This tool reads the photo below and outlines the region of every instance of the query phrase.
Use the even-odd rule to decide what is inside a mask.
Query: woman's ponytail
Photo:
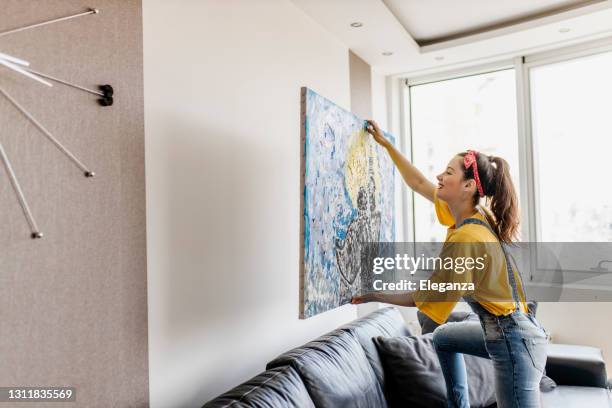
[[[519,232],[519,214],[517,194],[512,181],[509,169],[509,165],[503,158],[499,157],[488,156],[479,152],[476,156],[479,178],[492,215],[487,211],[485,211],[488,221],[493,227],[500,241],[507,243],[515,242],[518,238]],[[465,179],[474,179],[472,167],[465,169]],[[478,205],[480,201],[479,191],[475,191],[474,200],[474,205]],[[467,153],[462,153],[458,155],[464,157]]]
[[[496,231],[500,240],[507,243],[513,242],[517,239],[519,231],[519,215],[517,195],[511,177],[508,164],[503,158],[497,157],[490,157],[490,161],[495,167],[493,174],[493,179],[491,185],[490,208],[495,218],[496,224]]]

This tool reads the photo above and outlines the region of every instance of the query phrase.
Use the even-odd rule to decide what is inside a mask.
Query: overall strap
[[[501,248],[505,258],[508,277],[509,282],[511,286],[513,299],[515,303],[516,310],[521,312],[520,303],[520,299],[518,295],[518,291],[514,276],[513,269],[507,253],[502,242],[498,238]],[[474,224],[481,225],[489,229],[493,235],[497,237],[497,235],[490,225],[477,218],[465,218],[460,224],[456,226],[456,230],[457,229],[466,224]],[[524,295],[524,288],[525,287],[521,286]]]

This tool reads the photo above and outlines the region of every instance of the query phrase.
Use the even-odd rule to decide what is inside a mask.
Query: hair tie
[[[479,177],[477,163],[477,156],[478,152],[473,150],[468,150],[466,155],[464,157],[464,165],[467,170],[472,166],[473,171],[474,179],[476,183],[480,198],[484,196],[483,189]]]

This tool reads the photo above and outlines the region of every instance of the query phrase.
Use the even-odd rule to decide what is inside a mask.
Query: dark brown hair
[[[493,214],[485,209],[485,215],[501,242],[511,243],[518,238],[519,230],[519,215],[517,195],[509,171],[509,165],[503,158],[476,153],[478,174],[483,190],[485,196],[490,204],[490,209]],[[473,168],[464,169],[464,176],[465,180],[474,179]],[[473,197],[474,207],[480,203],[480,198],[477,188]],[[463,158],[467,154],[464,152],[457,155]]]

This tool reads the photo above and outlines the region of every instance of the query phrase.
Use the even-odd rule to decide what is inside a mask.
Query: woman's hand
[[[376,293],[368,293],[366,294],[353,296],[351,300],[351,304],[358,304],[372,302],[377,301],[375,294]]]
[[[367,120],[366,131],[372,135],[376,142],[386,149],[407,185],[413,190],[432,202],[434,201],[434,194],[436,187],[433,183],[426,179],[424,175],[415,167],[409,161],[384,135],[377,123],[372,120]]]
[[[378,302],[397,305],[399,306],[412,307],[416,306],[412,296],[412,292],[406,291],[407,292],[390,293],[376,292],[372,292],[362,295],[353,296],[351,300],[351,304],[358,304],[372,302]]]
[[[372,135],[376,142],[380,144],[381,146],[386,148],[390,146],[391,144],[387,138],[385,137],[383,132],[375,121],[371,120],[367,120],[366,131]]]

